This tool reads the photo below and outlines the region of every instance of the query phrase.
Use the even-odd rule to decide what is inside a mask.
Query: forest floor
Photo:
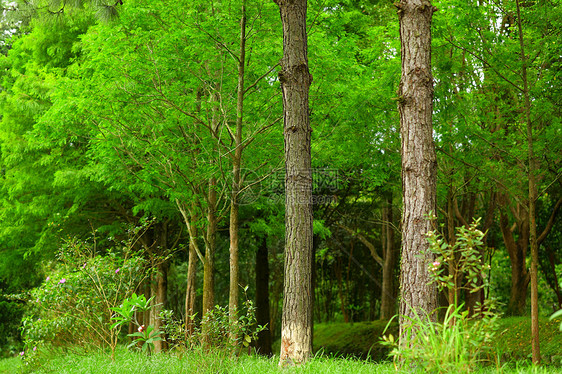
[[[86,355],[60,355],[49,359],[34,367],[25,367],[24,361],[19,358],[12,358],[0,360],[0,374],[30,373],[83,374],[127,374],[180,373],[215,374],[230,373],[234,374],[301,373],[320,373],[361,374],[374,373],[381,374],[401,372],[396,370],[393,364],[388,362],[380,363],[350,359],[319,357],[315,357],[308,364],[298,367],[278,368],[278,357],[268,358],[256,356],[244,356],[233,358],[226,355],[204,355],[196,353],[185,354],[181,357],[168,354],[157,354],[150,356],[141,353],[118,350],[114,361],[105,353],[93,353]],[[532,367],[527,363],[504,365],[498,368],[493,367],[475,368],[474,373],[558,373],[562,372],[559,368],[549,367]],[[408,372],[424,372],[420,370],[416,371],[408,370]]]
[[[405,372],[401,370],[396,370],[392,362],[379,359],[386,353],[379,348],[374,348],[373,341],[379,341],[373,336],[380,336],[386,327],[386,322],[377,321],[348,324],[341,323],[319,324],[315,327],[315,347],[321,349],[311,361],[302,367],[278,369],[278,357],[269,358],[244,355],[237,357],[223,351],[216,351],[211,354],[195,350],[178,354],[156,354],[149,356],[143,353],[127,351],[123,346],[117,349],[114,361],[107,352],[91,352],[86,354],[70,353],[66,351],[50,352],[42,352],[38,349],[34,357],[14,357],[0,360],[0,374],[29,373],[86,373],[90,374],[197,373],[208,374],[227,373],[256,374],[279,373],[333,373],[352,374],[375,373],[379,374]],[[530,363],[530,322],[528,317],[501,318],[496,340],[497,344],[499,363],[472,369],[474,373],[562,373],[562,333],[559,329],[560,321],[550,321],[545,318],[540,321],[541,350],[544,366],[540,367],[532,367]],[[364,360],[351,356],[379,358]],[[361,349],[371,349],[365,354],[361,354]],[[386,332],[393,332],[392,325]]]

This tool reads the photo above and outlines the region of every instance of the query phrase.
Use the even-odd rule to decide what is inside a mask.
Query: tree
[[[286,211],[284,291],[280,361],[281,366],[289,364],[302,364],[308,360],[312,352],[312,305],[313,299],[312,276],[312,243],[313,231],[312,198],[311,141],[311,131],[309,113],[308,93],[312,78],[308,68],[306,19],[307,11],[307,0],[275,0],[279,7],[283,28],[283,50],[282,69],[279,74],[283,96],[284,134],[285,142],[285,199]]]
[[[400,283],[401,290],[400,321],[400,333],[401,337],[407,323],[407,317],[414,317],[414,313],[430,314],[438,307],[437,291],[434,285],[430,285],[429,264],[433,261],[429,251],[429,244],[425,236],[431,229],[431,223],[428,216],[436,212],[436,158],[433,140],[432,112],[433,106],[433,79],[431,69],[431,22],[434,8],[429,1],[413,0],[403,0],[397,5],[400,24],[402,71],[399,89],[398,106],[400,112],[403,200],[402,235],[402,257]]]

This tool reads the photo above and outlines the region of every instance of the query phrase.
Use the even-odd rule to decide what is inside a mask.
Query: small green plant
[[[429,314],[420,312],[412,308],[413,317],[406,316],[399,343],[391,335],[383,337],[381,344],[392,347],[391,356],[406,367],[416,367],[426,371],[439,373],[454,372],[470,372],[481,362],[487,359],[492,348],[493,340],[498,328],[498,314],[493,300],[487,300],[482,304],[477,304],[473,316],[469,316],[469,311],[463,310],[464,304],[458,304],[457,296],[460,290],[466,290],[477,293],[485,284],[485,267],[482,262],[479,249],[483,244],[484,233],[477,229],[478,219],[468,228],[462,227],[457,229],[455,244],[449,245],[437,232],[429,232],[427,235],[431,250],[436,256],[435,262],[429,264],[428,271],[439,290],[449,290],[449,304],[442,322],[434,322]]]
[[[126,335],[135,339],[128,346],[128,348],[141,345],[141,350],[150,354],[152,349],[154,348],[154,342],[163,339],[160,337],[161,331],[155,330],[154,326],[150,325],[147,327],[139,322],[136,318],[137,313],[145,312],[155,307],[157,305],[152,304],[153,297],[147,300],[145,295],[137,295],[133,293],[130,298],[125,299],[119,307],[110,308],[117,313],[110,319],[115,321],[110,328],[114,329],[133,322],[137,327],[137,332]]]
[[[492,343],[497,330],[498,314],[482,309],[478,318],[468,318],[468,311],[463,311],[463,304],[455,308],[448,306],[443,322],[434,322],[427,314],[420,314],[413,308],[414,318],[405,317],[407,321],[400,345],[392,335],[384,335],[381,344],[392,347],[389,355],[395,358],[395,362],[401,359],[401,364],[406,367],[416,367],[428,372],[443,373],[457,372],[461,373],[471,372],[480,362],[485,361],[492,348]]]
[[[205,314],[201,321],[201,327],[194,330],[191,334],[186,330],[185,325],[174,319],[172,311],[163,311],[160,315],[163,322],[162,326],[166,334],[168,343],[174,348],[180,350],[187,350],[192,349],[199,345],[206,348],[215,348],[226,351],[232,354],[237,354],[243,348],[249,348],[252,342],[256,340],[258,334],[267,327],[258,325],[255,317],[256,309],[251,300],[246,300],[242,305],[243,313],[239,313],[236,322],[232,324],[229,317],[229,311],[227,307],[217,306]],[[231,339],[234,335],[235,339]]]
[[[193,326],[191,331],[186,327],[185,323],[175,319],[173,310],[162,310],[160,313],[160,317],[162,321],[162,328],[165,332],[166,340],[171,350],[178,350],[180,351],[193,349],[198,345],[199,339],[199,331],[193,321],[195,320],[196,314],[189,316]]]
[[[484,233],[478,229],[480,218],[472,223],[468,228],[464,226],[457,228],[456,236],[454,244],[450,244],[436,231],[431,231],[426,234],[430,245],[429,250],[436,256],[434,262],[428,264],[428,269],[432,277],[432,283],[436,284],[440,291],[447,290],[447,294],[449,305],[457,306],[458,302],[459,291],[466,290],[472,293],[478,292],[487,285],[486,271],[490,268],[482,262],[481,250],[483,246]]]

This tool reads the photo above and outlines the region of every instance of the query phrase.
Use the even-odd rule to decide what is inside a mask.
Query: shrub
[[[201,328],[196,328],[194,334],[188,334],[184,324],[174,318],[172,311],[162,311],[161,316],[163,323],[163,328],[166,334],[166,339],[172,348],[178,350],[189,350],[200,346],[207,349],[217,349],[234,354],[239,353],[242,348],[249,348],[252,343],[256,340],[259,332],[263,331],[267,327],[258,325],[255,314],[256,310],[251,300],[246,300],[243,304],[242,313],[238,313],[238,318],[234,324],[230,323],[229,312],[227,307],[216,306],[204,315],[201,322]]]
[[[111,329],[113,308],[117,307],[123,299],[129,297],[138,286],[150,276],[151,269],[141,253],[134,251],[133,246],[138,230],[132,230],[134,234],[120,246],[112,249],[103,255],[95,253],[95,246],[74,239],[68,241],[61,249],[58,257],[59,261],[40,287],[32,290],[29,310],[27,315],[23,320],[22,333],[26,347],[26,352],[30,352],[33,348],[38,349],[65,347],[78,347],[83,349],[109,347],[114,352],[120,333],[120,329]]]

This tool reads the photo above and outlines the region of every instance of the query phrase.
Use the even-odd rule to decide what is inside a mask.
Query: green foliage
[[[430,245],[429,249],[436,257],[433,263],[428,265],[428,269],[432,276],[432,283],[436,283],[439,290],[447,289],[455,295],[453,300],[449,300],[449,305],[458,305],[456,298],[460,290],[467,290],[472,293],[477,292],[482,289],[487,285],[487,274],[488,266],[483,264],[482,259],[484,233],[477,228],[481,219],[477,219],[467,228],[463,226],[457,228],[456,236],[454,244],[449,244],[437,231],[431,231],[426,234]]]
[[[0,334],[3,338],[3,341],[0,345],[1,352],[0,357],[5,357],[9,355],[13,355],[21,345],[21,342],[19,338],[19,328],[21,319],[24,313],[24,305],[20,299],[22,295],[5,295],[0,293]]]
[[[497,332],[499,315],[496,311],[494,302],[490,300],[478,305],[471,317],[468,310],[463,311],[464,305],[458,303],[456,296],[459,290],[478,291],[485,287],[480,280],[486,276],[482,262],[479,247],[483,245],[484,233],[477,229],[480,220],[477,220],[467,228],[461,227],[457,229],[455,244],[451,245],[433,230],[427,234],[431,252],[437,255],[436,261],[429,265],[429,271],[433,282],[437,283],[440,290],[447,289],[455,293],[454,299],[450,300],[443,321],[435,322],[430,315],[412,308],[413,317],[403,316],[405,320],[400,341],[396,341],[392,335],[383,337],[384,343],[394,347],[390,355],[404,367],[419,367],[426,371],[443,373],[452,372],[470,372],[477,365],[494,357],[492,343]],[[440,266],[448,263],[448,267]],[[460,281],[464,275],[464,283]]]
[[[162,332],[162,331],[155,330],[154,326],[150,325],[146,327],[140,324],[136,318],[137,313],[141,313],[146,312],[153,308],[159,306],[151,302],[155,298],[153,297],[146,299],[145,295],[137,295],[134,293],[128,298],[126,298],[120,306],[110,308],[117,313],[111,317],[111,321],[116,321],[111,325],[111,329],[127,325],[133,321],[137,327],[137,332],[126,335],[135,339],[129,344],[127,348],[136,347],[141,343],[141,350],[150,354],[151,350],[154,346],[154,341],[158,341],[163,339],[159,336]]]
[[[249,348],[252,343],[257,339],[258,334],[266,328],[266,326],[257,325],[256,316],[256,309],[251,300],[245,300],[242,306],[243,313],[238,313],[238,317],[233,327],[230,318],[228,308],[217,305],[214,309],[208,311],[202,319],[200,328],[195,329],[194,334],[189,334],[185,329],[185,325],[174,319],[172,311],[162,311],[161,316],[163,323],[163,328],[166,333],[166,338],[172,347],[181,352],[196,349],[198,343],[206,349],[211,348],[231,354],[239,354],[243,348]],[[231,336],[231,332],[237,338],[233,341]],[[190,318],[194,319],[195,315]]]
[[[31,291],[27,316],[23,321],[22,332],[28,353],[36,346],[42,350],[60,347],[86,349],[108,347],[114,350],[118,341],[120,329],[112,329],[111,317],[122,299],[128,297],[150,274],[151,270],[142,254],[134,251],[135,235],[128,240],[104,254],[96,252],[96,248],[90,244],[73,239],[69,240],[59,253],[59,260],[48,273],[49,275],[41,286]]]
[[[405,328],[399,344],[392,335],[384,336],[383,343],[394,347],[390,354],[400,366],[407,368],[420,368],[426,372],[443,373],[467,373],[473,371],[475,367],[494,358],[492,344],[495,340],[498,327],[498,314],[484,309],[476,318],[468,318],[468,311],[462,311],[463,304],[456,307],[452,305],[448,307],[443,322],[435,322],[427,315],[421,315],[413,308],[414,318],[406,317]]]

